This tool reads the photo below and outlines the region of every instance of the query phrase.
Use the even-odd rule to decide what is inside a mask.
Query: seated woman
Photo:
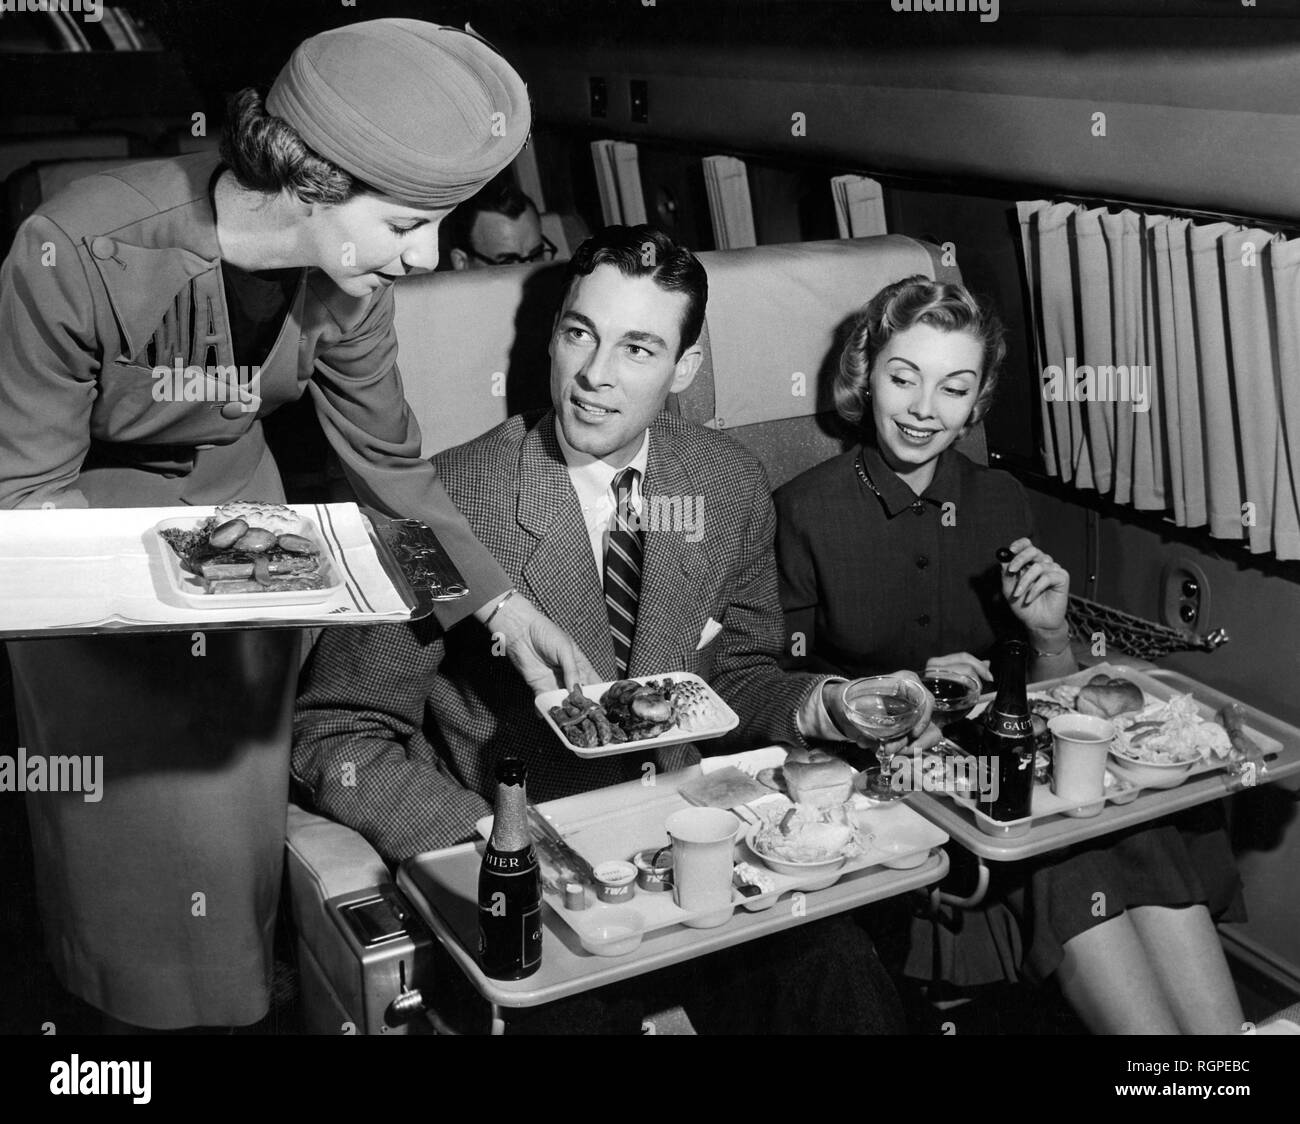
[[[987,412],[1005,349],[999,324],[964,288],[913,277],[884,289],[864,308],[845,347],[833,391],[840,415],[863,430],[863,444],[802,474],[776,492],[779,561],[788,630],[812,664],[854,676],[883,673],[894,667],[955,668],[989,680],[989,665],[979,657],[998,637],[1019,634],[1032,646],[1031,681],[1075,671],[1065,622],[1069,575],[1034,543],[1028,501],[1011,475],[979,466],[951,447]],[[945,952],[966,957],[966,984],[1014,977],[1018,965],[1039,981],[1053,976],[1082,1020],[1096,1033],[1229,1033],[1241,1030],[1242,1012],[1206,902],[1212,898],[1176,827],[1163,822],[1019,865],[993,864],[998,891]],[[1229,882],[1237,876],[1224,838],[1213,868]],[[930,959],[914,947],[908,974]],[[1007,545],[1015,556],[999,568],[995,551]]]

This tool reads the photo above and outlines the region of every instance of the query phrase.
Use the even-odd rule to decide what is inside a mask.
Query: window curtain
[[[1034,200],[1018,204],[1024,263],[1041,371],[1044,468],[1050,475],[1139,509],[1167,511],[1179,526],[1206,527],[1216,537],[1241,540],[1255,553],[1271,552],[1281,559],[1300,559],[1300,244],[1260,229]]]

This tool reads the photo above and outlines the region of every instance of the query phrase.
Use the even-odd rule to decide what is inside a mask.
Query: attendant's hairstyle
[[[873,363],[894,335],[923,323],[943,332],[966,332],[979,341],[983,349],[982,370],[975,403],[966,428],[977,424],[989,410],[1006,350],[1002,326],[996,315],[981,305],[963,285],[933,282],[917,274],[881,289],[857,316],[841,354],[833,389],[834,404],[841,418],[857,426],[868,412],[869,379]]]
[[[479,213],[498,213],[511,220],[517,219],[531,208],[535,213],[537,209],[532,199],[514,184],[510,171],[506,169],[490,180],[473,196],[456,207],[444,223],[448,231],[448,249],[473,250],[470,237]]]
[[[688,299],[681,326],[681,340],[677,358],[698,341],[703,325],[708,292],[707,274],[695,255],[665,234],[647,225],[626,226],[611,225],[595,233],[581,244],[567,265],[563,290],[566,297],[576,278],[591,274],[599,265],[612,265],[628,278],[649,277],[664,291],[684,294]]]
[[[275,195],[287,190],[304,203],[324,205],[341,204],[360,194],[374,193],[374,189],[312,150],[290,124],[266,111],[260,91],[246,87],[230,99],[220,147],[221,157],[244,189]]]

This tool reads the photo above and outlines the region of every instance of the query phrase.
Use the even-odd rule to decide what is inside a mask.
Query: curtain
[[[1186,219],[1035,201],[1018,203],[1024,265],[1041,371],[1043,435],[1041,453],[1047,474],[1139,509],[1167,511],[1177,525],[1207,528],[1216,537],[1243,541],[1253,553],[1271,552],[1281,559],[1300,559],[1300,243],[1257,229],[1224,222],[1198,225]]]

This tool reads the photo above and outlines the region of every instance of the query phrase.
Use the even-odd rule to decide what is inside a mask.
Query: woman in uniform
[[[1076,671],[1065,620],[1069,580],[1066,572],[1033,543],[1028,500],[1015,478],[977,465],[951,447],[989,409],[1004,348],[998,323],[962,288],[916,277],[888,286],[865,307],[845,345],[833,392],[840,415],[863,430],[862,444],[810,470],[777,491],[778,559],[788,630],[804,634],[807,653],[819,666],[867,676],[897,667],[949,668],[990,679],[985,653],[999,636],[1020,635],[1033,648],[1032,681]],[[1054,976],[1083,1021],[1097,1033],[1235,1033],[1242,1028],[1242,1011],[1206,904],[1228,900],[1238,876],[1221,832],[1217,854],[1192,856],[1177,828],[1163,821],[1022,864],[995,864],[1000,887],[983,910],[968,912],[959,940],[940,930],[939,958],[946,979],[978,985],[1025,974],[1040,981]],[[933,959],[929,925],[915,929],[909,974],[928,976]],[[993,559],[1006,546],[1014,556],[999,567]]]
[[[392,284],[403,275],[435,268],[439,221],[514,159],[528,135],[531,114],[523,82],[504,60],[474,34],[412,20],[376,20],[325,32],[300,45],[265,97],[249,89],[235,97],[220,152],[134,165],[76,182],[25,222],[0,273],[0,507],[137,507],[284,499],[279,474],[262,435],[262,417],[307,393],[359,497],[392,514],[422,519],[434,529],[471,588],[471,596],[438,609],[444,628],[473,613],[503,635],[508,653],[535,687],[595,678],[568,637],[517,595],[451,504],[421,451],[418,427],[405,404],[396,361]],[[119,1022],[156,1029],[252,1023],[267,1010],[284,839],[291,702],[298,665],[296,632],[246,631],[10,643],[21,735],[28,753],[103,755],[103,799],[90,804],[74,793],[29,796],[38,894],[50,960],[66,987]],[[176,401],[153,371],[175,366],[261,370],[247,400]]]

